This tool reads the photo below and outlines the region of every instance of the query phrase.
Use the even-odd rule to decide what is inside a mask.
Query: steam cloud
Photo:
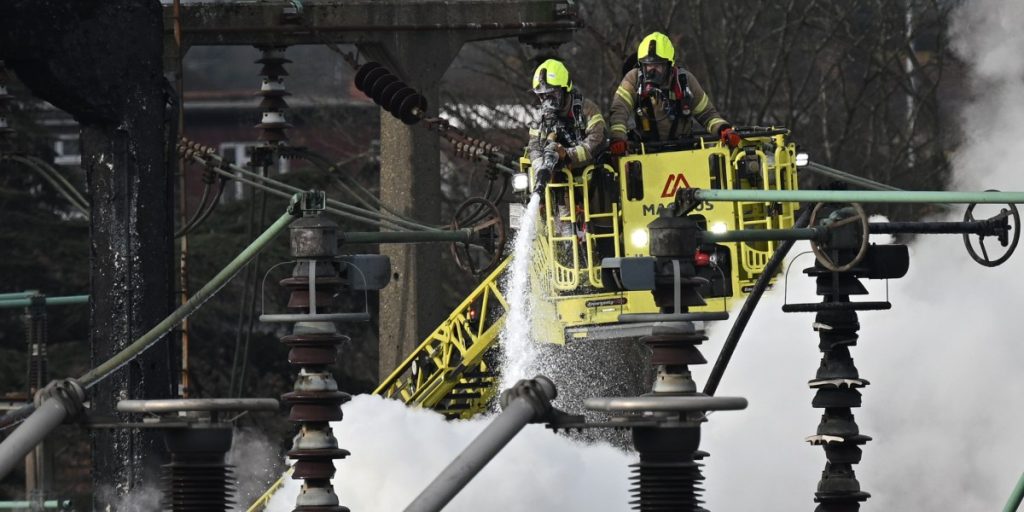
[[[428,410],[408,408],[399,402],[361,394],[344,406],[345,420],[331,425],[341,445],[352,452],[352,456],[337,463],[336,489],[342,504],[359,512],[392,512],[404,509],[488,423],[488,418],[448,422],[439,414]],[[529,425],[445,508],[445,512],[475,512],[482,508],[510,512],[559,512],[608,510],[611,503],[617,510],[628,501],[627,476],[633,457],[607,445],[585,446],[551,432],[538,425]],[[285,512],[293,509],[299,485],[290,479],[267,506],[270,512]]]

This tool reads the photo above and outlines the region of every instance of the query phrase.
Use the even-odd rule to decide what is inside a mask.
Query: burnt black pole
[[[169,314],[172,306],[173,230],[172,174],[165,164],[165,81],[162,75],[162,12],[158,0],[13,0],[0,4],[0,59],[40,98],[71,114],[81,126],[82,164],[87,173],[91,212],[91,359],[94,364],[107,359]],[[145,482],[155,482],[163,456],[162,444],[156,435],[137,431],[97,429],[93,434],[94,509],[105,509],[110,501]],[[116,399],[172,397],[173,351],[167,341],[163,341],[91,391],[92,412],[104,416],[117,416],[114,406]]]

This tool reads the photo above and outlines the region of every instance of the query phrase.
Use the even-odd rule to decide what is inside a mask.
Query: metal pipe
[[[289,211],[283,214],[266,230],[198,291],[184,304],[180,306],[166,318],[131,344],[110,359],[83,375],[78,381],[85,387],[89,388],[104,379],[158,341],[182,320],[187,317],[213,296],[281,232],[289,225],[294,215],[292,212],[298,196],[293,196]],[[31,404],[10,412],[0,419],[0,428],[8,426],[34,412],[35,406]]]
[[[27,290],[29,291],[18,292],[4,293],[0,293],[0,300],[7,300],[24,298],[39,294],[39,290]]]
[[[1002,219],[989,219],[991,220],[952,222],[897,222],[869,223],[869,232],[873,234],[979,234],[992,233],[1000,229]]]
[[[474,439],[413,501],[404,512],[436,512],[442,510],[511,439],[516,435],[529,423],[542,420],[550,409],[550,401],[556,397],[556,390],[553,383],[543,376],[538,376],[529,381],[523,380],[507,391],[505,397],[510,397],[501,414],[497,415],[481,434]]]
[[[788,229],[760,229],[727,231],[722,233],[706,232],[701,233],[701,241],[711,243],[734,242],[769,241],[804,240],[817,239],[824,231],[817,228],[792,228]]]
[[[990,233],[999,228],[999,221],[983,220],[981,221],[949,222],[896,222],[868,223],[868,233],[877,234],[981,234]],[[709,232],[700,233],[702,241],[711,243],[734,242],[814,240],[822,238],[827,231],[821,227],[806,228],[736,230],[719,233]]]
[[[1022,474],[1003,509],[1003,512],[1015,512],[1018,510],[1021,503],[1024,498],[1024,474]]]
[[[967,192],[945,191],[851,191],[829,190],[749,190],[697,189],[693,191],[696,200],[712,202],[816,202],[839,203],[920,203],[981,204],[1024,204],[1024,192]]]
[[[470,229],[458,229],[460,230],[439,231],[391,232],[339,232],[338,237],[339,243],[352,244],[406,243],[449,242],[463,242],[468,243],[473,241],[474,232]]]
[[[290,224],[294,216],[293,209],[291,209],[280,216],[276,221],[208,282],[170,315],[112,358],[86,373],[79,380],[84,387],[89,388],[129,362],[160,339],[214,295],[273,240],[282,231]],[[293,204],[297,197],[293,196]]]
[[[612,412],[644,412],[648,411],[663,412],[685,412],[731,410],[744,410],[748,404],[747,399],[740,397],[711,397],[696,395],[689,396],[648,396],[626,397],[607,397],[589,398],[584,401],[584,406],[589,410]]]
[[[0,510],[23,509],[31,509],[40,505],[36,502],[30,501],[0,501]],[[42,502],[41,506],[45,509],[56,509],[70,507],[71,503],[69,500],[60,501],[58,500],[47,500]]]
[[[162,414],[185,411],[278,411],[279,403],[276,399],[258,398],[217,398],[213,399],[161,399],[139,400],[119,400],[115,408],[120,412],[137,413],[147,413]]]
[[[89,295],[76,295],[74,296],[44,297],[43,301],[46,306],[56,306],[78,304],[87,304],[89,300]],[[16,299],[10,299],[4,300],[0,299],[0,309],[11,308],[27,307],[33,304],[34,299],[30,298],[20,298]]]
[[[67,418],[69,412],[66,406],[58,399],[51,398],[46,400],[20,425],[0,444],[0,481],[4,478],[41,442],[58,426]]]

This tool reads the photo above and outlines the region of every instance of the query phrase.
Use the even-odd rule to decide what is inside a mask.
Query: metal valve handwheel
[[[489,272],[500,263],[506,239],[506,230],[499,210],[493,203],[483,198],[475,197],[467,200],[461,204],[455,213],[452,224],[454,230],[469,228],[474,232],[476,241],[472,243],[466,242],[456,242],[451,245],[451,252],[458,266],[476,276]]]
[[[963,234],[964,243],[968,253],[977,263],[987,267],[994,267],[1006,262],[1016,249],[1020,239],[1021,218],[1017,208],[1014,204],[1010,203],[1007,208],[1002,209],[993,219],[1000,216],[1012,218],[1013,224],[1011,228],[1013,237],[1006,231],[1001,231],[996,237],[1002,247],[1007,248],[1001,257],[994,259],[990,256],[985,244],[986,234],[976,234],[981,254],[979,255],[971,241],[971,235],[967,233]],[[967,222],[975,222],[974,211],[977,204],[972,202],[966,209],[963,220]],[[997,190],[986,190],[993,192]]]
[[[812,251],[819,263],[828,270],[835,272],[847,272],[861,262],[867,253],[870,233],[868,217],[860,203],[850,203],[856,215],[831,222],[822,225],[826,230],[831,231],[850,224],[859,222],[861,230],[860,236],[861,240],[856,256],[850,261],[840,265],[833,261],[829,254],[832,250],[825,241],[814,240],[810,241]],[[818,217],[825,203],[818,203],[813,210],[808,225],[814,227],[818,225]],[[826,235],[825,240],[829,239]]]

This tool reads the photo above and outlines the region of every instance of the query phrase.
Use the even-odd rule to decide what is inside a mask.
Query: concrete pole
[[[380,252],[390,258],[392,265],[392,284],[380,292],[380,318],[386,319],[379,327],[379,375],[386,376],[436,327],[446,313],[437,299],[441,281],[441,250],[438,246],[407,244],[381,246]],[[419,125],[406,125],[386,111],[381,110],[380,163],[380,195],[382,202],[401,214],[410,216],[425,224],[441,224],[440,142],[437,134]],[[456,34],[396,33],[383,44],[360,47],[368,59],[380,62],[427,98],[429,116],[437,116],[439,104],[439,82],[464,41]]]
[[[91,210],[91,358],[94,363],[104,361],[165,317],[173,309],[173,177],[165,162],[165,127],[174,116],[165,113],[164,80],[162,74],[162,8],[158,0],[120,0],[68,2],[61,0],[40,0],[31,2],[8,2],[0,4],[0,57],[37,96],[72,114],[81,126],[82,166],[87,173]],[[93,430],[93,481],[96,492],[93,509],[107,509],[106,500],[125,494],[145,480],[155,482],[164,451],[158,436],[136,430]],[[172,396],[176,366],[170,344],[165,340],[93,390],[92,413],[101,416],[117,416],[113,402],[127,398],[167,398]]]

